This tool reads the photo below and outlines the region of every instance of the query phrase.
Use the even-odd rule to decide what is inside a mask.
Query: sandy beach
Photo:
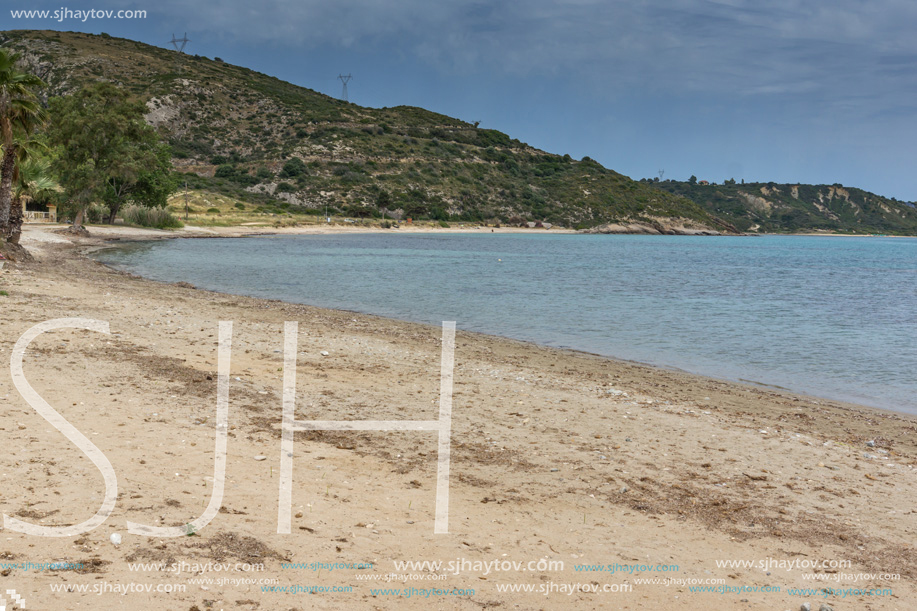
[[[15,342],[34,325],[52,319],[78,317],[109,322],[111,334],[63,329],[38,336],[27,352],[24,373],[37,392],[102,451],[118,475],[116,508],[102,526],[77,537],[49,538],[3,530],[1,584],[25,597],[30,609],[286,610],[291,609],[683,609],[814,610],[917,609],[917,514],[917,419],[910,416],[462,331],[456,337],[448,534],[434,534],[437,444],[434,432],[300,432],[295,435],[291,534],[277,534],[285,321],[299,322],[296,407],[297,420],[429,420],[438,417],[441,329],[347,312],[216,293],[187,286],[158,283],[112,270],[84,256],[112,240],[251,234],[265,229],[218,228],[172,232],[92,227],[92,238],[68,238],[45,227],[28,226],[22,241],[36,259],[0,270],[3,316],[0,355],[8,365]],[[0,427],[4,439],[2,504],[5,516],[46,526],[77,524],[91,517],[103,501],[104,484],[98,468],[19,396],[6,363],[0,371]],[[127,533],[126,521],[181,527],[201,515],[213,491],[219,321],[233,321],[226,488],[220,512],[207,527],[183,537],[158,539]],[[404,562],[455,562],[456,570],[397,566]],[[411,595],[376,590],[420,590]]]

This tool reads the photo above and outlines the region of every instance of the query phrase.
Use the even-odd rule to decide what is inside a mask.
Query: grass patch
[[[174,216],[165,208],[151,207],[147,207],[135,205],[129,205],[124,207],[120,213],[122,220],[128,224],[161,229],[182,228],[183,224],[179,219]]]

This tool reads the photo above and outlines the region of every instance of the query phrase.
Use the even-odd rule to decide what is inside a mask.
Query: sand
[[[52,538],[0,531],[0,587],[22,596],[30,609],[421,609],[799,609],[803,603],[845,609],[917,609],[915,529],[917,422],[909,416],[461,331],[456,338],[449,534],[434,534],[437,440],[433,432],[300,432],[295,435],[292,534],[277,534],[285,321],[299,321],[297,420],[433,420],[439,414],[440,328],[153,282],[107,269],[81,255],[108,239],[156,238],[160,232],[119,229],[93,230],[94,239],[70,239],[30,225],[23,240],[37,260],[0,270],[2,325],[0,332],[0,429],[4,443],[2,507],[4,515],[47,526],[76,524],[90,518],[102,503],[104,484],[100,471],[18,395],[8,365],[14,342],[33,325],[53,318],[78,317],[108,321],[111,335],[81,330],[57,330],[37,338],[26,353],[25,374],[35,390],[104,453],[118,476],[118,497],[114,511],[100,527],[77,537]],[[180,527],[201,515],[213,489],[218,321],[233,321],[226,489],[219,515],[190,537],[159,539],[127,533],[126,521]],[[395,567],[398,561],[467,561],[455,571]],[[617,565],[616,571],[576,570],[576,565]],[[416,588],[413,596],[372,592],[384,589]],[[327,588],[319,592],[281,592],[285,588]],[[533,592],[506,592],[506,586],[532,587]],[[723,561],[747,561],[755,566],[722,566]],[[698,585],[730,590],[693,592]],[[64,561],[83,568],[48,567]],[[801,564],[825,562],[817,571]]]

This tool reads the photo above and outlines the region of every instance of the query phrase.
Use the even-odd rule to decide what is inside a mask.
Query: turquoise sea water
[[[131,245],[98,253],[102,261],[153,279],[188,282],[207,289],[344,309],[433,324],[456,319],[459,328],[572,348],[734,380],[754,381],[818,395],[917,414],[917,239],[806,237],[713,237],[492,234],[386,234],[175,240]]]

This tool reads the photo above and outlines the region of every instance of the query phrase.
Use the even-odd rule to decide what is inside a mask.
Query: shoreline
[[[34,607],[69,608],[82,604],[104,611],[121,607],[121,598],[50,591],[62,576],[73,584],[124,581],[190,583],[185,594],[151,594],[148,604],[163,608],[250,608],[233,602],[255,600],[265,609],[297,605],[430,608],[425,598],[391,600],[371,592],[354,571],[300,572],[283,569],[282,562],[371,562],[368,574],[387,575],[400,560],[550,560],[566,562],[564,571],[490,574],[464,572],[440,582],[406,585],[474,589],[476,593],[448,599],[450,608],[475,609],[496,604],[532,608],[708,609],[737,607],[762,611],[825,602],[837,609],[904,609],[916,597],[912,507],[917,499],[917,417],[504,338],[459,331],[456,340],[450,535],[433,535],[434,438],[426,434],[302,432],[295,439],[292,535],[276,534],[284,321],[299,321],[297,419],[408,419],[429,417],[437,405],[440,340],[439,328],[374,316],[215,292],[148,280],[109,268],[77,254],[94,241],[56,236],[42,243],[31,231],[25,243],[37,260],[0,271],[10,323],[0,330],[0,350],[6,359],[15,340],[37,321],[73,316],[110,321],[110,338],[89,332],[56,332],[31,346],[26,372],[35,389],[110,456],[123,491],[111,519],[79,540],[31,537],[8,531],[9,549],[30,551],[16,560],[63,559],[96,567],[86,574],[17,571],[8,578]],[[3,511],[30,521],[66,524],[86,519],[86,507],[98,507],[101,478],[60,434],[38,435],[49,426],[17,396],[6,367],[0,374],[0,392],[11,404],[0,416],[9,450],[2,466],[10,478]],[[181,526],[200,513],[211,491],[215,380],[217,324],[221,320],[234,320],[228,482],[221,513],[195,537],[159,540],[126,534],[120,548],[109,543],[109,533],[123,532],[125,520]],[[202,586],[163,572],[131,572],[127,562],[261,561],[280,585],[307,583],[352,587],[353,592],[298,599],[261,591],[257,585]],[[577,572],[576,564],[677,564],[679,579],[721,579],[728,588],[781,587],[781,592],[693,592],[683,585],[639,584],[640,575]],[[898,573],[902,578],[813,582],[800,571],[719,567],[717,561],[767,558],[844,560],[852,564],[841,573]],[[632,592],[606,595],[499,592],[497,584],[616,583],[634,587]],[[799,596],[788,589],[866,586],[894,589],[893,596]]]
[[[364,233],[387,233],[381,230],[333,226],[324,228],[330,231],[314,231],[305,227],[296,227],[280,232],[225,232],[215,236],[197,232],[190,235],[169,235],[173,231],[107,226],[106,237],[95,235],[74,241],[65,239],[85,261],[100,265],[113,274],[121,275],[162,286],[175,286],[219,296],[252,300],[295,307],[299,306],[326,312],[365,317],[384,323],[388,322],[418,326],[435,332],[439,328],[431,324],[341,308],[331,308],[296,302],[226,292],[193,286],[183,281],[173,282],[149,278],[110,266],[87,255],[109,248],[116,248],[123,243],[188,238],[192,239],[265,237],[289,235],[310,235]],[[834,405],[846,409],[873,411],[888,416],[899,416],[917,423],[917,414],[840,399],[835,399],[753,380],[731,379],[689,371],[675,366],[660,365],[569,347],[558,347],[541,344],[536,341],[474,331],[458,331],[485,340],[502,341],[538,350],[555,351],[565,355],[606,360],[613,363],[695,378],[701,381],[734,386],[782,395],[789,399],[797,399]],[[425,228],[405,233],[469,233],[470,229],[451,229]],[[506,228],[502,233],[543,233],[547,231],[521,228]],[[825,234],[766,234],[781,235],[813,236]],[[868,234],[832,237],[873,237]],[[561,230],[556,233],[577,234],[572,230]],[[146,235],[147,231],[155,231],[157,235]]]
[[[417,225],[404,225],[397,229],[385,229],[380,227],[355,225],[349,226],[338,223],[328,225],[316,223],[290,226],[239,225],[225,226],[198,226],[188,225],[180,229],[165,230],[119,225],[89,225],[90,239],[106,239],[114,241],[141,241],[186,238],[233,238],[284,235],[319,235],[375,233],[388,235],[409,234],[456,234],[479,233],[545,235],[650,235],[645,233],[587,234],[573,229],[561,228],[485,227],[481,226],[463,227],[441,227]],[[661,237],[827,237],[852,238],[874,237],[893,238],[917,238],[909,235],[838,234],[818,232],[802,233],[780,233],[724,234],[713,236],[675,235],[657,234]],[[24,231],[34,233],[46,233],[68,228],[68,224],[33,223],[24,225]]]
[[[672,365],[656,364],[613,355],[603,354],[568,346],[552,346],[534,341],[496,334],[470,330],[459,329],[459,332],[484,339],[502,340],[535,349],[555,351],[565,355],[590,357],[611,362],[692,377],[712,383],[729,384],[754,390],[766,391],[787,395],[787,398],[797,398],[812,402],[826,402],[855,409],[872,410],[886,415],[901,416],[914,419],[917,423],[917,415],[884,407],[813,394],[777,385],[745,379],[734,379],[695,372]],[[158,280],[116,268],[100,261],[92,259],[107,268],[113,273],[127,275],[148,282],[169,286],[179,286],[218,295],[280,303],[292,306],[302,306],[344,314],[372,318],[384,322],[392,322],[419,326],[431,330],[439,329],[434,325],[423,322],[381,315],[343,308],[333,308],[304,303],[222,291],[198,286],[182,281],[174,281]],[[87,249],[85,254],[116,247],[111,245]]]
[[[542,347],[553,348],[591,355],[612,360],[693,375],[712,380],[789,393],[813,400],[829,401],[866,408],[888,413],[917,416],[911,412],[890,407],[877,399],[873,404],[860,402],[856,399],[825,396],[815,391],[785,387],[778,384],[693,371],[674,365],[642,361],[611,354],[596,353],[571,346],[552,346],[540,343],[536,340],[529,340],[491,333],[475,332],[481,335],[502,338]],[[289,235],[344,235],[356,233],[372,233],[382,235],[390,235],[384,230],[355,230],[345,227],[327,227],[325,231],[291,231],[279,233],[262,233],[207,235],[166,235],[159,238],[136,237],[130,228],[106,227],[108,236],[103,238],[96,236],[89,238],[79,251],[85,256],[112,248],[116,248],[125,243],[185,238],[234,238],[271,237]],[[420,321],[389,317],[343,308],[326,308],[333,310],[378,317],[384,320],[393,320],[413,324],[429,325]],[[545,230],[520,229],[503,232],[514,233],[537,234]],[[225,293],[217,289],[207,288],[203,290],[239,297],[255,297],[247,294]],[[158,280],[139,276],[150,281],[166,284],[185,283],[184,279],[172,281]],[[468,229],[446,230],[441,233],[479,233]],[[438,228],[428,231],[409,231],[406,233],[439,233]],[[106,265],[118,273],[132,273]],[[315,307],[324,307],[300,302],[288,302]],[[847,237],[868,237],[864,236],[842,236]]]

